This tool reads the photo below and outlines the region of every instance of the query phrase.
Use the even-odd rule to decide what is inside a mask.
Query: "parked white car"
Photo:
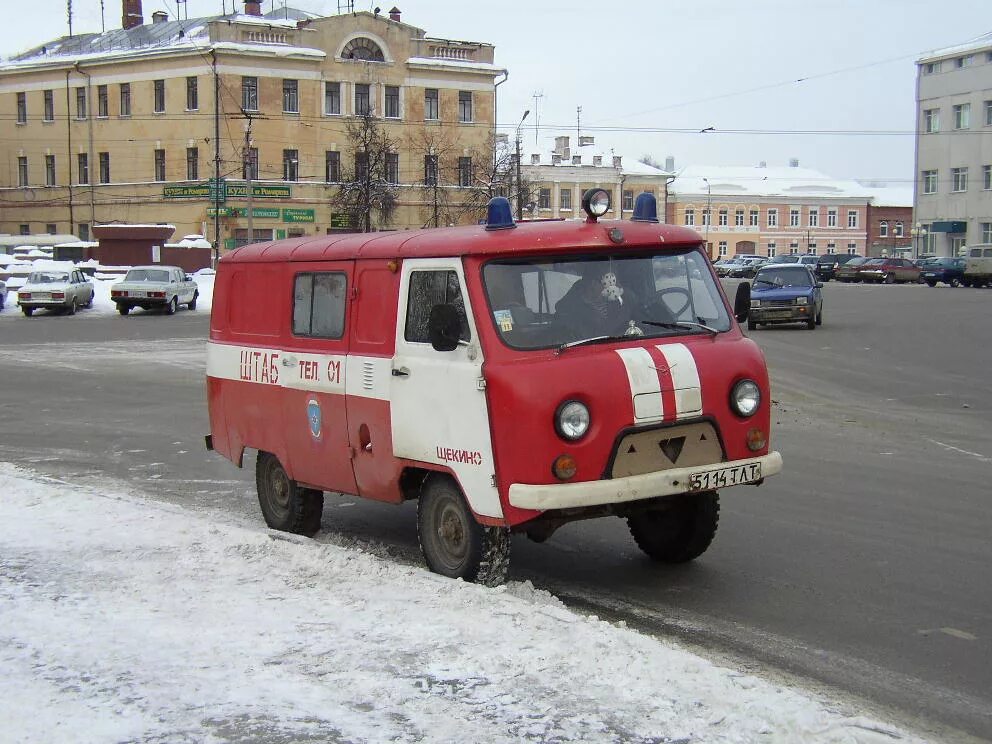
[[[81,270],[44,270],[32,272],[18,292],[18,303],[25,316],[31,316],[36,309],[51,309],[74,314],[79,307],[92,308],[95,293],[94,286]]]
[[[7,289],[6,283],[2,280],[0,280],[0,310],[3,309],[6,301]]]
[[[167,314],[174,314],[181,304],[187,305],[190,310],[195,310],[198,294],[196,282],[179,267],[172,266],[152,265],[135,267],[129,270],[123,280],[111,287],[111,298],[115,303],[120,314],[125,316],[133,307],[140,307],[144,309],[164,308]]]

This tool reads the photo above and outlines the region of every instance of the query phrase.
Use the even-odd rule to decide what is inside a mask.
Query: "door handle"
[[[397,377],[409,376],[410,373],[407,367],[403,367],[399,368],[393,368],[391,371],[392,376]]]

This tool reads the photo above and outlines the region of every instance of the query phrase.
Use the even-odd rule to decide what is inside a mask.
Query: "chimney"
[[[674,172],[675,168],[675,160],[674,156],[666,156],[664,166],[666,171],[670,173]]]
[[[595,140],[594,136],[584,135],[579,137],[579,146],[591,146],[595,144]]]
[[[162,11],[155,11],[152,15],[152,20],[153,24],[157,24],[166,22],[168,20],[168,16],[166,12]]]
[[[614,155],[612,159],[614,168],[622,168],[622,157]]]
[[[569,149],[569,136],[555,136],[555,146],[554,151],[561,154]]]
[[[799,166],[799,160],[796,158],[791,158],[789,162],[789,166],[794,168],[798,168]]]
[[[402,21],[401,20],[401,11],[395,6],[389,10],[389,16],[390,20],[398,22]]]
[[[144,24],[143,16],[141,0],[123,0],[122,7],[122,29],[127,30]]]
[[[765,161],[760,161],[758,167],[761,168],[766,168],[767,166],[767,162]]]
[[[245,0],[245,14],[251,16],[262,16],[260,0]]]

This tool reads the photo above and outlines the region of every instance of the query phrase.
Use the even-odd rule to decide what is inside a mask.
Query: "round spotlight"
[[[611,203],[609,192],[605,189],[595,188],[587,190],[583,195],[582,202],[582,208],[586,212],[590,219],[595,220],[609,211]]]

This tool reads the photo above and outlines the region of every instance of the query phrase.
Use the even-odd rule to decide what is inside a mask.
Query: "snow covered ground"
[[[386,562],[341,541],[319,542],[237,525],[219,516],[114,492],[112,485],[96,490],[45,478],[0,462],[0,717],[3,742],[291,742],[580,742],[869,742],[916,741],[901,731],[825,700],[714,664],[675,645],[569,610],[553,596],[524,582],[491,589],[440,578],[419,567]]]

